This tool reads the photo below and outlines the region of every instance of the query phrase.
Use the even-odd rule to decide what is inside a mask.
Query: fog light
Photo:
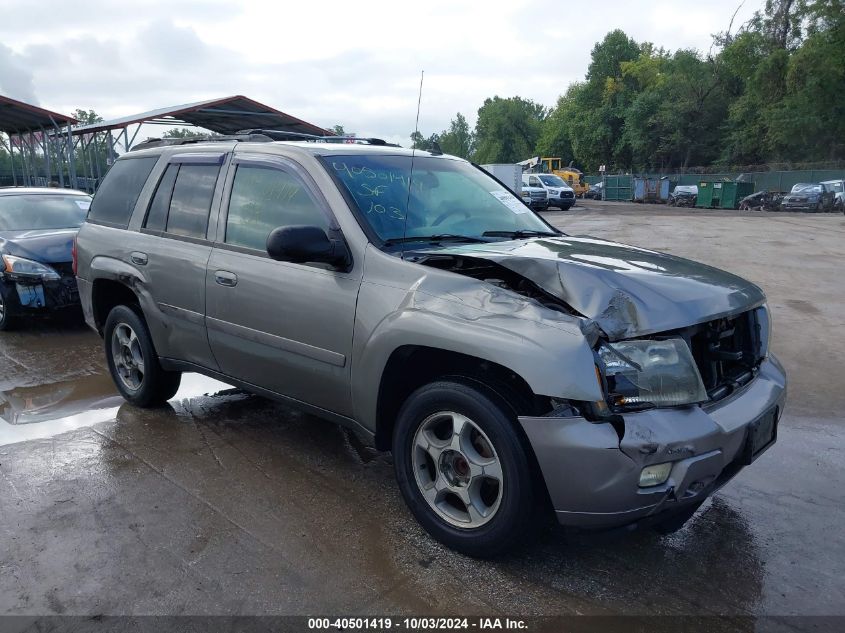
[[[672,466],[671,462],[648,466],[641,471],[639,482],[639,487],[647,487],[659,485],[665,483],[669,476]]]

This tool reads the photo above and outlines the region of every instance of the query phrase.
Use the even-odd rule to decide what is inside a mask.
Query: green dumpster
[[[613,201],[628,201],[632,200],[633,194],[633,178],[629,175],[609,175],[605,177],[604,194],[604,200]]]
[[[745,197],[754,193],[755,191],[753,182],[737,182],[735,181],[722,183],[722,188],[721,195],[718,206],[723,209],[738,209],[740,201]]]
[[[723,184],[723,182],[718,182],[700,181],[698,184],[698,192],[696,202],[696,208],[717,208],[719,207]]]

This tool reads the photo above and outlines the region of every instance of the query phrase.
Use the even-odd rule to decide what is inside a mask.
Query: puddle
[[[29,440],[48,438],[77,428],[88,427],[115,419],[118,409],[126,403],[118,394],[109,374],[93,374],[69,380],[29,387],[18,387],[0,392],[0,446]],[[172,400],[188,399],[232,389],[231,385],[194,373],[185,373],[182,377],[180,388]]]

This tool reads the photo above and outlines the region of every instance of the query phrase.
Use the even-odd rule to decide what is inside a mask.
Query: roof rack
[[[239,133],[232,135],[207,135],[184,138],[149,138],[133,146],[129,151],[135,151],[157,147],[172,146],[211,142],[270,142],[275,140],[267,135],[259,133]]]
[[[239,131],[238,134],[258,134],[268,136],[273,140],[282,141],[292,141],[299,140],[303,141],[335,143],[357,143],[381,146],[401,147],[399,145],[387,142],[383,139],[370,137],[344,136],[333,135],[329,136],[321,136],[302,133],[268,129],[249,129]]]
[[[378,146],[401,147],[397,144],[389,143],[382,139],[351,136],[320,136],[302,133],[265,129],[249,129],[240,131],[230,135],[207,135],[184,138],[149,138],[132,147],[129,151],[135,151],[157,147],[174,146],[210,142],[255,142],[294,141],[340,143],[366,144]]]

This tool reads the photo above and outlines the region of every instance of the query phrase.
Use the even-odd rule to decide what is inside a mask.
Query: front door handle
[[[131,261],[137,265],[146,265],[148,262],[148,257],[146,253],[136,251],[131,253],[130,256]]]
[[[237,275],[231,272],[223,270],[216,270],[215,273],[215,281],[220,285],[225,286],[232,287],[236,286],[238,280]]]

